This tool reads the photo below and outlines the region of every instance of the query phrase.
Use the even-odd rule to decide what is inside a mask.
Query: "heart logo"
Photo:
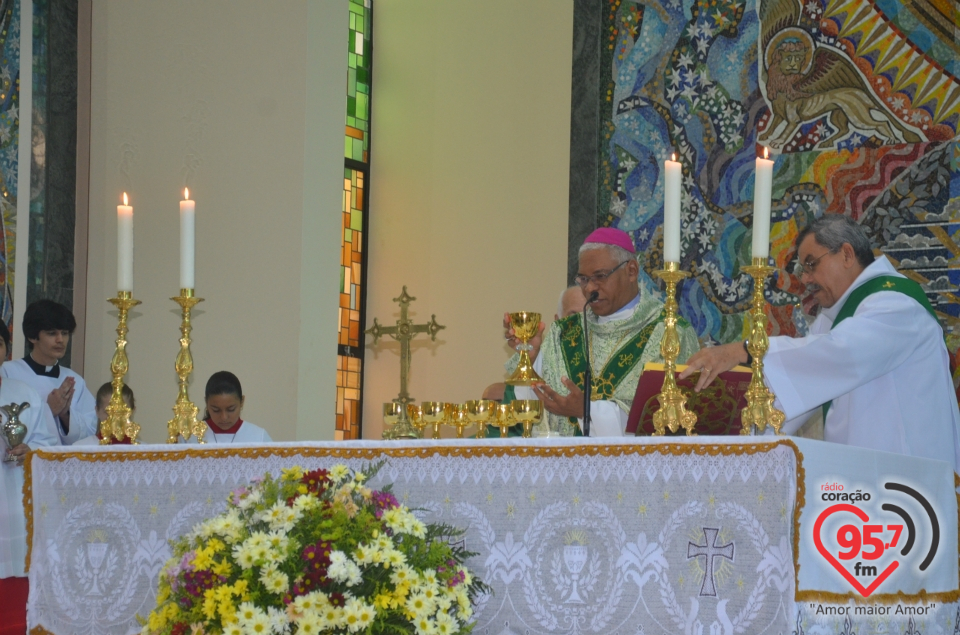
[[[869,586],[864,587],[823,544],[821,537],[821,529],[826,519],[835,513],[842,512],[848,512],[854,514],[864,523],[870,522],[869,515],[854,505],[846,504],[838,504],[825,509],[818,517],[814,527],[813,536],[816,547],[819,552],[863,597],[867,597],[891,574],[899,567],[899,561],[895,560],[888,565],[875,579]]]

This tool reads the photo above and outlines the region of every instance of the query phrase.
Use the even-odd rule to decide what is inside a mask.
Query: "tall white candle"
[[[752,258],[767,258],[769,254],[771,205],[772,197],[772,178],[774,161],[768,159],[768,149],[764,147],[764,158],[758,157],[756,161],[752,248]]]
[[[118,239],[118,292],[133,292],[133,208],[128,203],[128,194],[123,192],[123,204],[117,206]]]
[[[680,262],[680,231],[682,167],[680,163],[676,161],[676,155],[672,155],[671,159],[664,162],[665,173],[664,216],[664,262]]]
[[[189,199],[189,189],[184,188],[184,199],[180,203],[180,289],[195,289],[195,202]]]

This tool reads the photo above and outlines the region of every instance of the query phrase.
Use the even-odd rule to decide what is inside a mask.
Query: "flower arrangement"
[[[144,635],[246,635],[338,633],[445,635],[471,632],[472,600],[488,588],[468,571],[463,562],[473,554],[454,542],[465,530],[441,524],[425,524],[397,501],[388,487],[378,492],[363,485],[381,466],[375,465],[366,473],[338,465],[329,470],[304,471],[300,466],[283,470],[280,479],[268,474],[231,493],[225,512],[194,527],[191,532],[171,545],[175,554],[160,571],[156,607],[142,623]]]

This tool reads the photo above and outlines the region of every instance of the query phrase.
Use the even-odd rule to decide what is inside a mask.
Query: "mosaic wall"
[[[651,273],[662,265],[662,162],[675,151],[683,164],[683,267],[696,273],[680,289],[681,310],[704,340],[727,342],[742,337],[752,280],[739,269],[750,261],[754,160],[763,145],[775,154],[771,256],[777,269],[766,290],[773,334],[801,335],[816,310],[792,269],[797,259],[792,240],[807,223],[823,214],[842,213],[860,222],[878,248],[906,275],[922,284],[947,329],[949,348],[955,355],[960,341],[960,177],[956,137],[960,105],[960,40],[956,34],[957,4],[927,0],[651,0],[640,2],[604,0],[601,27],[599,224],[627,229],[641,252],[642,282],[655,289]]]
[[[340,279],[339,326],[337,380],[336,439],[353,439],[361,437],[361,398],[364,319],[365,310],[364,281],[366,262],[364,254],[364,233],[367,217],[367,181],[369,172],[371,59],[372,13],[372,0],[350,0],[349,17],[347,107],[344,150],[345,158]]]

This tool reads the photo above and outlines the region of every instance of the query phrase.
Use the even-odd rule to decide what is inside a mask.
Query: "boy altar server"
[[[772,336],[764,361],[766,382],[776,396],[775,405],[788,417],[781,431],[791,435],[819,408],[825,413],[824,436],[826,441],[945,461],[960,473],[960,412],[950,373],[943,331],[921,285],[899,274],[885,256],[874,257],[868,237],[857,223],[840,214],[820,217],[797,235],[798,275],[822,308],[807,337]],[[720,373],[748,360],[743,342],[704,349],[692,357],[681,378],[701,370],[696,390],[702,389]]]
[[[203,439],[206,444],[215,445],[241,443],[247,444],[268,443],[273,440],[264,429],[240,418],[245,400],[239,380],[234,374],[228,371],[218,371],[209,378],[205,388],[205,422],[207,426]],[[187,443],[197,443],[194,436]]]
[[[81,376],[58,363],[65,354],[70,338],[76,327],[76,321],[70,310],[63,305],[49,300],[39,300],[28,306],[23,317],[22,328],[30,352],[22,359],[6,362],[0,368],[0,377],[8,377],[24,382],[35,390],[49,407],[56,423],[61,445],[70,445],[80,439],[96,434],[98,426],[94,399]]]

